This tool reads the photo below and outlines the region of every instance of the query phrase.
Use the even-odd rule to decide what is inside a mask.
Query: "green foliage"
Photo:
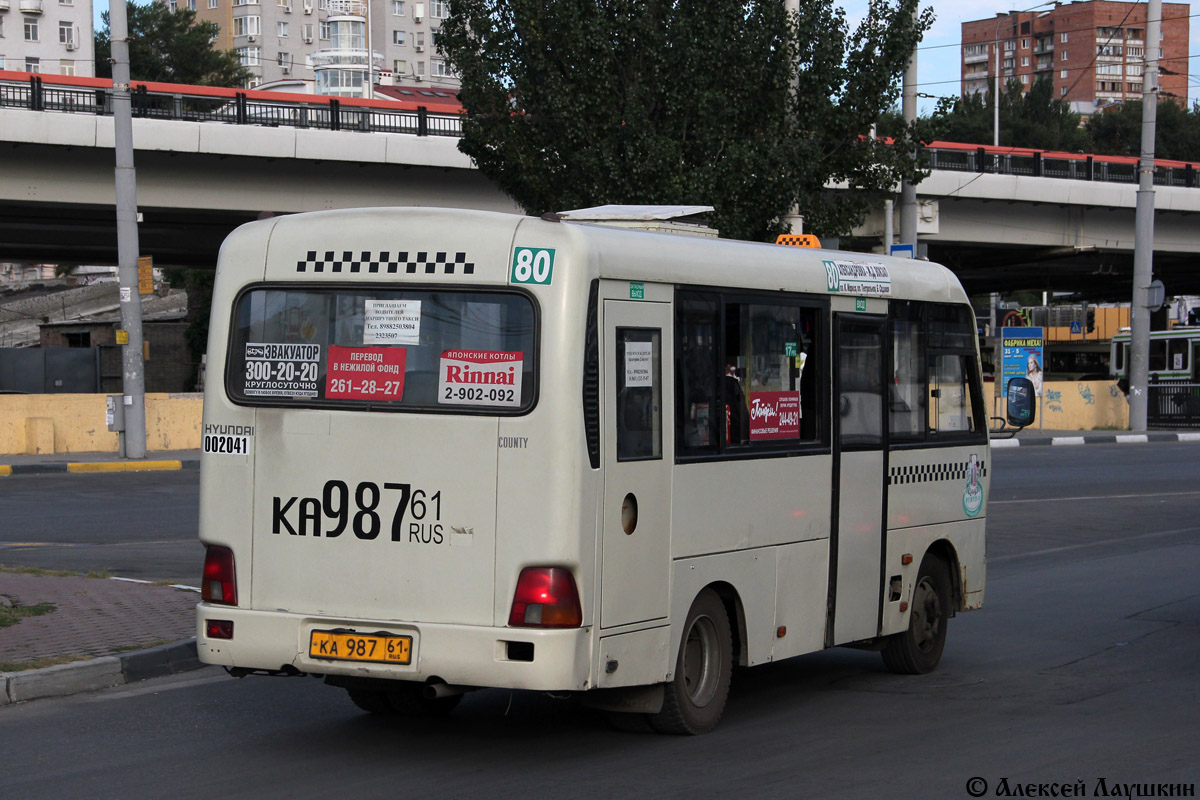
[[[129,38],[130,70],[132,80],[232,87],[242,87],[253,75],[243,66],[234,51],[217,51],[212,48],[212,41],[220,31],[217,23],[196,21],[196,12],[185,9],[172,12],[165,3],[153,2],[143,5],[127,2]],[[98,77],[112,77],[109,11],[102,13],[103,27],[95,33],[96,73]]]
[[[9,627],[18,623],[24,618],[48,614],[56,610],[56,606],[52,603],[40,603],[32,606],[10,606],[0,605],[0,628]]]
[[[1087,123],[1087,130],[1092,140],[1095,153],[1140,157],[1143,106],[1139,99],[1111,107],[1092,116]],[[1155,158],[1200,161],[1200,103],[1195,103],[1190,110],[1185,106],[1172,101],[1159,102],[1156,115]]]
[[[778,0],[557,0],[453,0],[437,44],[462,78],[461,98],[468,111],[459,148],[530,214],[605,204],[702,204],[716,207],[714,223],[726,236],[762,240],[783,231],[782,218],[798,205],[810,232],[842,234],[863,216],[871,195],[891,188],[901,177],[919,174],[908,147],[885,147],[864,137],[877,116],[897,98],[896,79],[932,16],[917,12],[917,0],[878,3],[880,15],[850,34],[843,12],[827,0],[803,0],[799,15],[789,14]],[[840,179],[859,191],[826,196],[825,183]]]
[[[1069,105],[1053,95],[1052,81],[1043,79],[1036,81],[1027,92],[1020,83],[1011,80],[1001,93],[999,121],[1000,146],[1066,151],[1087,150],[1090,144],[1087,134],[1080,128],[1080,116],[1072,111]],[[995,107],[992,102],[992,92],[971,94],[958,98],[942,98],[929,121],[937,139],[965,143],[992,144],[995,133]]]

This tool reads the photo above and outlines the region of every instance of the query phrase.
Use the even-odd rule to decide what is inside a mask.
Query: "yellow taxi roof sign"
[[[815,236],[810,234],[780,234],[776,240],[776,244],[782,245],[815,248],[821,248],[820,240]]]

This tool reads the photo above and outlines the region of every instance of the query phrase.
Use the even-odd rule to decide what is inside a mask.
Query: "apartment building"
[[[93,0],[0,0],[0,69],[64,75],[94,76],[94,43],[92,29]]]
[[[1057,3],[1049,10],[998,13],[994,18],[962,23],[961,89],[963,94],[991,91],[998,64],[1002,83],[1016,79],[1026,90],[1039,79],[1052,80],[1054,95],[1082,110],[1093,110],[1116,102],[1141,98],[1146,50],[1147,4],[1141,3],[1082,0],[1069,3]],[[1164,96],[1186,104],[1188,88],[1189,3],[1162,3],[1160,85]]]
[[[367,50],[373,52],[375,83],[402,83],[456,89],[460,83],[435,48],[440,22],[448,16],[448,2],[441,0],[217,0],[167,0],[172,7],[195,9],[198,19],[217,23],[221,30],[214,47],[235,50],[254,76],[251,86],[282,81],[301,81],[312,86],[317,93],[359,97],[367,95]]]

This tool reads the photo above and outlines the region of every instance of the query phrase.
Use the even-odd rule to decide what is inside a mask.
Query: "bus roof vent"
[[[713,206],[625,205],[604,205],[595,207],[558,212],[552,216],[562,221],[592,223],[655,232],[675,233],[713,238],[718,237],[718,231],[708,226],[707,215],[714,211]]]

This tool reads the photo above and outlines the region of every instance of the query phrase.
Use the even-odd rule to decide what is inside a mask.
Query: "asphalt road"
[[[229,678],[213,668],[87,695],[0,708],[0,798],[124,798],[195,797],[330,798],[595,796],[600,797],[727,797],[965,798],[985,784],[988,797],[1002,787],[1083,784],[1085,797],[1118,784],[1200,784],[1200,683],[1197,679],[1200,629],[1200,445],[1188,444],[1024,448],[993,453],[989,579],[985,609],[953,619],[941,668],[927,677],[892,676],[873,652],[835,650],[739,672],[720,728],[706,737],[682,738],[615,732],[598,715],[540,695],[491,691],[470,694],[448,720],[377,719],[356,710],[342,693],[310,679]]]
[[[198,470],[124,473],[17,475],[0,479],[0,507],[4,516],[0,526],[0,564],[86,572],[103,570],[115,576],[197,584],[204,557],[198,538]]]

